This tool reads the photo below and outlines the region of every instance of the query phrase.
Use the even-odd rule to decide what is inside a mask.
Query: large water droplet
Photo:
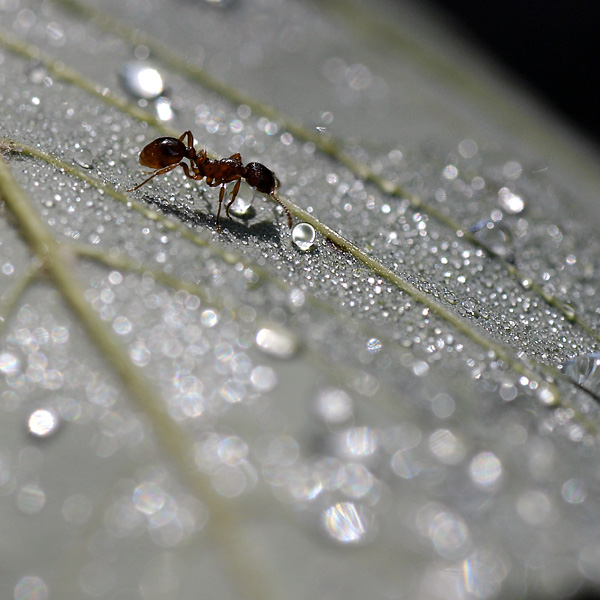
[[[564,373],[574,381],[595,394],[600,394],[600,353],[592,353],[577,357],[567,362],[564,366]]]
[[[308,251],[313,247],[316,239],[316,232],[313,226],[307,223],[298,223],[292,230],[292,240],[296,247],[303,251]]]
[[[93,156],[90,150],[81,147],[76,149],[73,153],[72,158],[73,162],[79,166],[84,169],[92,169],[94,165],[93,164]]]
[[[30,414],[28,421],[28,429],[31,435],[42,438],[47,438],[54,434],[58,429],[60,424],[60,420],[57,414],[53,410],[47,409],[39,409]]]
[[[374,529],[374,515],[369,509],[359,504],[351,502],[342,502],[331,506],[321,513],[322,524],[326,533],[334,540],[343,544],[355,544],[367,541],[368,538],[372,536]]]
[[[230,213],[237,217],[247,217],[252,205],[252,197],[249,200],[241,196],[237,196],[236,199],[230,207],[229,209]]]
[[[144,61],[133,61],[124,64],[119,74],[121,82],[125,90],[132,95],[138,98],[148,100],[153,100],[164,94],[164,84],[162,76],[156,68],[150,64]]]
[[[512,239],[510,232],[504,227],[492,220],[482,220],[471,226],[471,231],[480,242],[498,256],[507,257],[510,253],[510,246]]]
[[[296,336],[290,331],[277,326],[269,326],[261,329],[257,332],[255,340],[258,347],[265,353],[272,356],[283,359],[288,359],[294,356],[298,350],[299,342]]]

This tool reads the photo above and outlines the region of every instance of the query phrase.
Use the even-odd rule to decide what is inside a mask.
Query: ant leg
[[[186,130],[179,138],[181,142],[187,135],[187,139],[186,146],[191,147],[193,148],[194,144],[194,140],[192,132],[190,130]]]
[[[194,171],[193,175],[189,169],[188,165],[186,163],[180,162],[182,163],[179,163],[182,167],[184,171],[186,176],[191,179],[198,180],[202,180],[204,176],[200,174],[200,172],[195,169],[193,164],[192,163],[192,168]]]
[[[240,186],[241,182],[241,178],[237,179],[236,183],[232,191],[231,200],[227,203],[226,208],[226,215],[231,219],[230,215],[229,210],[231,206],[234,202],[239,191]]]
[[[292,216],[289,210],[277,197],[274,193],[272,193],[268,195],[283,208],[287,215],[288,224],[290,229],[291,229],[293,225]]]
[[[225,184],[222,184],[221,187],[219,195],[219,199],[218,210],[216,220],[217,229],[220,233],[221,232],[220,223],[220,214],[223,200],[225,191]]]
[[[145,180],[141,183],[135,187],[126,191],[127,193],[135,191],[150,181],[150,180],[159,175],[165,174],[172,170],[178,166],[183,166],[185,171],[187,166],[181,162],[171,165],[158,170]]]

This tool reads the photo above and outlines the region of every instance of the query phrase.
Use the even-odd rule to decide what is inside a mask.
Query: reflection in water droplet
[[[249,212],[252,206],[252,197],[249,199],[238,195],[235,200],[233,204],[229,208],[230,213],[237,217],[243,218],[249,215]]]
[[[504,187],[499,190],[498,195],[498,203],[505,212],[512,215],[521,213],[525,207],[525,203],[521,197],[511,192],[508,188]]]
[[[49,591],[47,585],[40,577],[28,575],[21,578],[14,588],[14,600],[47,600],[49,596]]]
[[[321,513],[322,524],[327,534],[334,540],[343,544],[355,544],[366,541],[373,534],[374,524],[374,515],[369,509],[359,504],[351,502],[342,502],[331,506]]]
[[[28,430],[33,436],[40,437],[49,437],[57,431],[60,424],[60,420],[58,416],[54,411],[47,409],[39,409],[30,414],[28,421]]]
[[[352,398],[344,391],[340,389],[326,389],[320,391],[316,399],[316,405],[315,407],[317,415],[324,421],[330,423],[341,423],[351,418],[353,414]]]
[[[596,394],[600,394],[600,353],[590,353],[576,358],[569,361],[564,365],[564,373],[574,381],[592,392]]]
[[[125,90],[132,95],[138,98],[148,100],[156,99],[164,93],[164,85],[162,77],[158,70],[150,64],[143,61],[134,61],[124,64],[119,74],[121,82]]]
[[[258,347],[266,354],[282,359],[288,359],[293,357],[298,350],[299,342],[295,335],[291,331],[275,326],[271,326],[260,329],[257,333],[255,340]]]
[[[493,486],[498,480],[502,473],[502,466],[500,460],[491,452],[482,452],[473,458],[470,465],[469,472],[472,480],[479,486],[484,487]]]
[[[496,596],[508,572],[507,567],[499,557],[489,550],[483,549],[475,552],[464,560],[462,569],[464,585],[467,592],[475,597],[484,599]]]
[[[292,230],[292,240],[296,247],[303,251],[308,251],[314,246],[316,238],[316,232],[313,226],[307,223],[298,223]]]
[[[19,491],[16,498],[18,508],[23,512],[27,514],[35,514],[40,512],[46,504],[46,496],[43,490],[36,483],[31,483],[23,486]]]
[[[483,220],[476,223],[471,227],[471,231],[478,240],[498,256],[507,257],[510,252],[510,246],[512,237],[510,233],[507,229],[496,222],[491,220]]]
[[[73,152],[72,157],[73,162],[79,166],[85,169],[92,169],[94,165],[93,164],[93,155],[89,149],[83,148],[79,148]]]

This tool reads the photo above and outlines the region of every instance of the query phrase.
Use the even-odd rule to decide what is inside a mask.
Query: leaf
[[[599,337],[597,304],[598,244],[589,192],[598,181],[580,143],[567,140],[555,125],[424,13],[353,3],[103,2],[101,8],[71,0],[0,2],[1,126],[0,193],[4,203],[0,292],[2,298],[0,491],[7,524],[2,591],[19,599],[72,597],[185,598],[423,597],[430,598],[556,597],[599,582],[596,482],[598,387],[594,382]],[[245,161],[259,161],[278,174],[280,199],[304,230],[290,232],[278,204],[242,186],[243,207],[216,232],[217,190],[173,171],[128,194],[145,178],[137,162],[140,149],[157,136],[180,136],[188,128],[214,158],[240,152]],[[167,84],[162,99],[133,97],[130,76],[141,60],[150,61]]]

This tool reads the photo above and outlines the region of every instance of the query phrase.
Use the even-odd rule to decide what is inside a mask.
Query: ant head
[[[186,155],[187,149],[185,145],[181,140],[170,137],[162,137],[156,139],[143,148],[140,154],[139,161],[142,166],[154,169],[158,169],[173,165],[182,160]]]
[[[248,184],[261,193],[270,194],[275,190],[277,180],[272,171],[260,163],[254,162],[246,164],[246,173],[245,178]]]

